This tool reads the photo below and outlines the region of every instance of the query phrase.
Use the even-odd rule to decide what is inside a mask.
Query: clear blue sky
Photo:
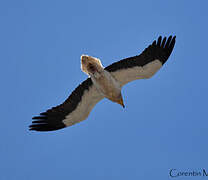
[[[141,179],[148,180],[157,179],[163,180],[170,179],[169,170],[173,168],[183,171],[200,170],[204,168],[208,170],[208,116],[207,111],[208,89],[208,59],[207,55],[208,27],[207,21],[208,17],[208,1],[169,1],[165,0],[125,1],[72,1],[62,0],[58,1],[50,0],[22,1],[9,0],[0,2],[0,57],[1,63],[0,72],[1,92],[0,97],[1,117],[0,180],[35,180],[39,179],[52,180],[62,179],[83,180],[117,180],[137,180]],[[29,132],[28,127],[33,116],[63,102],[78,84],[87,77],[80,69],[80,54],[87,54],[101,58],[104,67],[115,61],[140,53],[160,35],[164,36],[177,35],[176,45],[170,58],[160,71],[152,79],[134,81],[125,86],[122,90],[126,107],[125,109],[106,99],[101,101],[93,110],[87,120],[62,130],[47,133]],[[204,179],[204,177],[196,177],[192,179]]]

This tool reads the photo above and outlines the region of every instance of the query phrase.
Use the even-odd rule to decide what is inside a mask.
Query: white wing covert
[[[170,36],[166,42],[166,37],[163,38],[160,36],[157,41],[158,42],[155,41],[139,55],[132,57],[127,58],[114,63],[109,66],[106,67],[105,70],[109,71],[120,83],[122,86],[131,81],[138,79],[144,79],[152,77],[162,66],[167,60],[169,57],[174,47],[175,43],[175,35],[174,37]]]
[[[97,90],[93,84],[91,78],[88,78],[88,79],[82,82],[71,94],[67,99],[65,102],[60,105],[46,111],[47,112],[40,113],[40,116],[37,116],[33,117],[34,120],[30,126],[30,130],[41,131],[48,131],[57,130],[65,127],[70,126],[81,121],[85,120],[88,116],[90,112],[97,103],[104,98]]]
[[[83,120],[87,118],[90,112],[97,103],[105,97],[100,93],[98,91],[90,78],[88,78],[79,85],[70,95],[65,102],[42,113],[38,116],[33,117],[32,125],[29,126],[30,130],[41,131],[51,131],[61,129],[65,127],[70,126]],[[175,37],[170,36],[166,42],[166,37],[163,38],[160,36],[157,41],[155,41],[139,55],[121,60],[110,65],[105,68],[113,77],[119,81],[122,86],[131,81],[138,79],[144,79],[152,77],[161,67],[165,63],[169,57],[174,47],[175,43]]]

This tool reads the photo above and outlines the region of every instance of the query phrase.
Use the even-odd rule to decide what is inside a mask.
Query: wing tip
[[[33,120],[31,125],[29,126],[29,130],[32,131],[52,131],[64,128],[68,126],[68,125],[65,124],[64,121],[67,115],[68,115],[76,109],[84,94],[86,90],[89,90],[90,86],[92,86],[93,83],[90,77],[80,84],[62,104],[52,108],[44,112],[40,113],[40,115],[32,117]]]
[[[63,122],[63,120],[59,121],[55,121],[51,119],[51,121],[49,121],[47,116],[45,116],[41,115],[42,114],[46,114],[44,113],[40,113],[40,115],[41,116],[36,116],[32,117],[33,120],[31,125],[29,125],[29,131],[52,131],[61,129],[66,127],[66,126]]]
[[[45,132],[49,131],[53,131],[61,129],[66,127],[67,126],[63,123],[61,123],[55,126],[51,124],[47,123],[35,123],[33,122],[29,127],[29,131],[45,131]]]
[[[168,39],[165,35],[164,37],[160,36],[159,36],[157,40],[155,40],[146,48],[144,50],[140,55],[138,55],[131,57],[123,59],[108,66],[104,69],[110,72],[112,72],[116,71],[120,69],[124,69],[136,66],[143,66],[148,63],[157,59],[162,63],[162,65],[166,62],[170,55],[174,47],[176,39],[176,36],[169,35]],[[130,59],[135,61],[129,61]],[[168,41],[170,41],[170,45],[169,43]],[[137,63],[137,59],[139,60]]]
[[[157,57],[161,62],[163,64],[167,61],[172,52],[175,45],[176,39],[176,35],[172,36],[174,35],[170,35],[167,39],[166,35],[163,39],[162,36],[159,36],[158,40],[157,41],[157,45],[160,50],[158,50],[158,54],[157,56],[159,57]],[[162,40],[162,44],[161,42]]]

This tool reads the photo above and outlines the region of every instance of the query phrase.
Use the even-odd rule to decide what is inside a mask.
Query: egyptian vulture
[[[121,105],[124,107],[123,98],[122,99],[121,88],[127,83],[137,79],[146,79],[152,77],[162,66],[166,62],[170,55],[174,47],[176,37],[169,36],[169,38],[167,39],[160,36],[156,42],[156,40],[150,45],[139,55],[132,57],[127,58],[114,63],[104,68],[102,65],[100,60],[96,58],[90,56],[84,55],[81,56],[81,70],[90,76],[78,86],[71,94],[66,100],[65,102],[42,113],[38,116],[33,117],[32,125],[29,126],[30,130],[41,131],[51,131],[56,130],[67,127],[84,120],[87,118],[90,112],[97,103],[104,98],[108,98],[108,99]]]

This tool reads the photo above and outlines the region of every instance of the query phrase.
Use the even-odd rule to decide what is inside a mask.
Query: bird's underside
[[[65,127],[70,126],[83,120],[87,118],[90,112],[97,103],[105,97],[116,103],[123,105],[123,101],[121,91],[122,86],[131,81],[138,79],[146,79],[152,77],[162,66],[166,62],[170,55],[174,47],[175,43],[175,36],[173,37],[171,36],[167,39],[160,36],[157,41],[155,41],[150,45],[139,55],[121,60],[110,65],[105,68],[104,69],[99,59],[89,56],[85,55],[81,56],[81,67],[82,71],[89,75],[90,77],[81,83],[72,93],[65,102],[42,113],[38,116],[33,117],[34,120],[30,126],[30,130],[43,131],[48,131],[57,130]]]
[[[99,59],[90,56],[84,55],[82,55],[81,58],[81,69],[88,75],[89,75],[94,85],[99,93],[103,96],[114,102],[115,102],[123,106],[124,108],[123,99],[121,93],[121,85],[109,72],[104,69]]]

